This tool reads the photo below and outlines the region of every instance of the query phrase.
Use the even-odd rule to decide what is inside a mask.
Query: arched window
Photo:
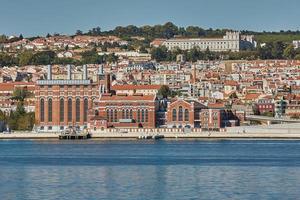
[[[178,121],[183,121],[183,110],[182,106],[179,107],[178,116]]]
[[[145,115],[145,122],[148,122],[148,110],[146,108]]]
[[[178,110],[174,109],[172,111],[172,121],[177,121],[177,111]]]
[[[99,116],[99,111],[97,110],[95,110],[94,114],[95,112],[95,116]]]
[[[185,109],[184,116],[184,121],[189,121],[189,110],[187,109]]]
[[[110,122],[114,122],[114,117],[113,110],[110,110],[110,115],[109,113],[110,117]]]
[[[44,114],[45,110],[44,99],[41,99],[40,102],[40,121],[43,122],[44,122],[45,118],[44,116],[45,112]]]
[[[87,122],[88,110],[88,100],[86,97],[84,100],[84,112],[83,110],[84,114],[83,112],[84,118],[84,122]]]
[[[122,113],[122,119],[125,119],[125,110],[123,108]]]
[[[106,110],[106,114],[107,122],[110,122],[109,114],[109,110]]]
[[[132,119],[133,119],[133,112],[131,108],[130,113],[130,114],[129,118]]]
[[[143,109],[141,112],[141,122],[144,122],[145,120],[145,111]]]
[[[126,110],[126,119],[129,119],[129,110]]]
[[[72,122],[72,100],[70,97],[68,100],[68,122]]]
[[[80,122],[80,100],[78,97],[76,100],[76,122]]]
[[[114,111],[114,122],[117,122],[118,121],[118,117],[117,112],[119,111],[115,110]]]
[[[60,112],[59,110],[60,116],[60,122],[64,122],[64,100],[62,97],[60,100],[60,106],[59,104],[60,108]]]
[[[52,99],[50,99],[52,98],[48,99],[48,121],[51,122],[52,122],[52,109],[53,111],[52,104]]]
[[[140,122],[140,110],[138,110],[137,113],[137,122]]]

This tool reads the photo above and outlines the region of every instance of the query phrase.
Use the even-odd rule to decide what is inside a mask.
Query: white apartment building
[[[294,40],[293,43],[294,48],[297,49],[300,47],[300,40]]]
[[[173,50],[177,48],[178,48],[182,50],[189,50],[195,47],[199,48],[204,51],[208,49],[211,51],[219,52],[226,51],[230,51],[237,52],[244,48],[251,47],[255,47],[256,43],[253,38],[255,36],[249,35],[241,35],[240,32],[226,32],[226,35],[221,38],[175,38],[169,39],[163,42],[162,45],[166,46],[169,50]]]

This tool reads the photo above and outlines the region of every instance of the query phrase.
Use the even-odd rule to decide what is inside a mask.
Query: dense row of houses
[[[41,130],[61,130],[73,125],[82,129],[88,127],[96,129],[123,127],[175,127],[179,128],[190,127],[200,127],[206,130],[223,128],[243,124],[246,115],[262,115],[278,117],[300,117],[300,62],[291,60],[269,60],[267,61],[240,61],[224,62],[202,61],[194,63],[144,63],[145,67],[151,64],[152,68],[127,70],[129,62],[102,65],[64,66],[57,65],[49,66],[27,66],[20,68],[1,68],[0,72],[3,76],[0,85],[0,108],[7,113],[16,108],[16,104],[11,98],[13,91],[17,88],[26,88],[35,94],[34,98],[28,99],[25,105],[27,111],[36,111],[37,128]],[[171,92],[168,99],[164,99],[157,94],[162,85],[168,86]]]
[[[121,46],[126,44],[127,46],[128,42],[120,39],[120,38],[113,36],[96,36],[78,35],[73,37],[69,36],[61,35],[57,35],[59,36],[41,37],[37,38],[33,40],[25,39],[10,43],[5,43],[3,46],[4,49],[9,50],[22,50],[20,49],[29,50],[43,50],[50,49],[57,50],[64,49],[85,48],[92,45],[100,45],[105,43],[109,43],[111,44],[116,43]]]

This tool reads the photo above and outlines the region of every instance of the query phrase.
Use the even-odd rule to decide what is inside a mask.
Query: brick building
[[[149,95],[156,95],[161,87],[161,85],[113,85],[115,86],[111,86],[111,90],[115,91],[116,94],[125,94],[132,95],[136,93],[140,94]]]
[[[193,100],[188,100],[178,99],[172,102],[168,102],[167,113],[167,117],[166,124],[167,122],[167,127],[171,128],[175,128],[175,127],[179,128],[190,127],[194,128],[195,127],[200,127],[200,115],[201,109],[206,108],[205,106],[197,101]]]
[[[239,125],[245,121],[245,112],[243,111],[235,111],[229,110],[225,108],[224,104],[218,103],[214,104],[208,104],[208,108],[204,109],[201,110],[200,116],[201,122],[201,126],[202,130],[207,131],[220,131],[220,129],[228,127],[238,126]]]
[[[70,127],[74,127],[81,130],[88,127],[87,126],[89,119],[88,111],[92,108],[93,102],[95,99],[99,97],[99,92],[101,91],[101,87],[99,87],[99,82],[95,83],[88,79],[87,74],[87,67],[83,66],[83,80],[71,80],[71,66],[68,66],[68,80],[52,80],[51,66],[48,66],[47,80],[37,80],[35,91],[36,105],[35,115],[36,123],[36,131],[61,131]]]
[[[156,122],[155,115],[158,108],[158,103],[155,95],[149,95],[137,94],[131,95],[121,94],[117,95],[109,94],[102,94],[98,100],[94,102],[93,111],[91,114],[90,128],[94,130],[106,128],[156,128]]]
[[[275,107],[274,100],[271,98],[262,98],[264,99],[259,99],[255,105],[256,109],[256,113],[254,114],[264,115],[268,114],[273,116],[275,111]]]

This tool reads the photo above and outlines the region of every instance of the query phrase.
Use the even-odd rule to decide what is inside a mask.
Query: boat
[[[164,135],[162,135],[156,134],[158,135],[154,135],[153,134],[152,139],[158,140],[159,139],[163,139],[164,137]]]
[[[164,135],[160,135],[158,134],[156,135],[142,135],[138,136],[138,139],[152,139],[156,140],[164,138]]]

